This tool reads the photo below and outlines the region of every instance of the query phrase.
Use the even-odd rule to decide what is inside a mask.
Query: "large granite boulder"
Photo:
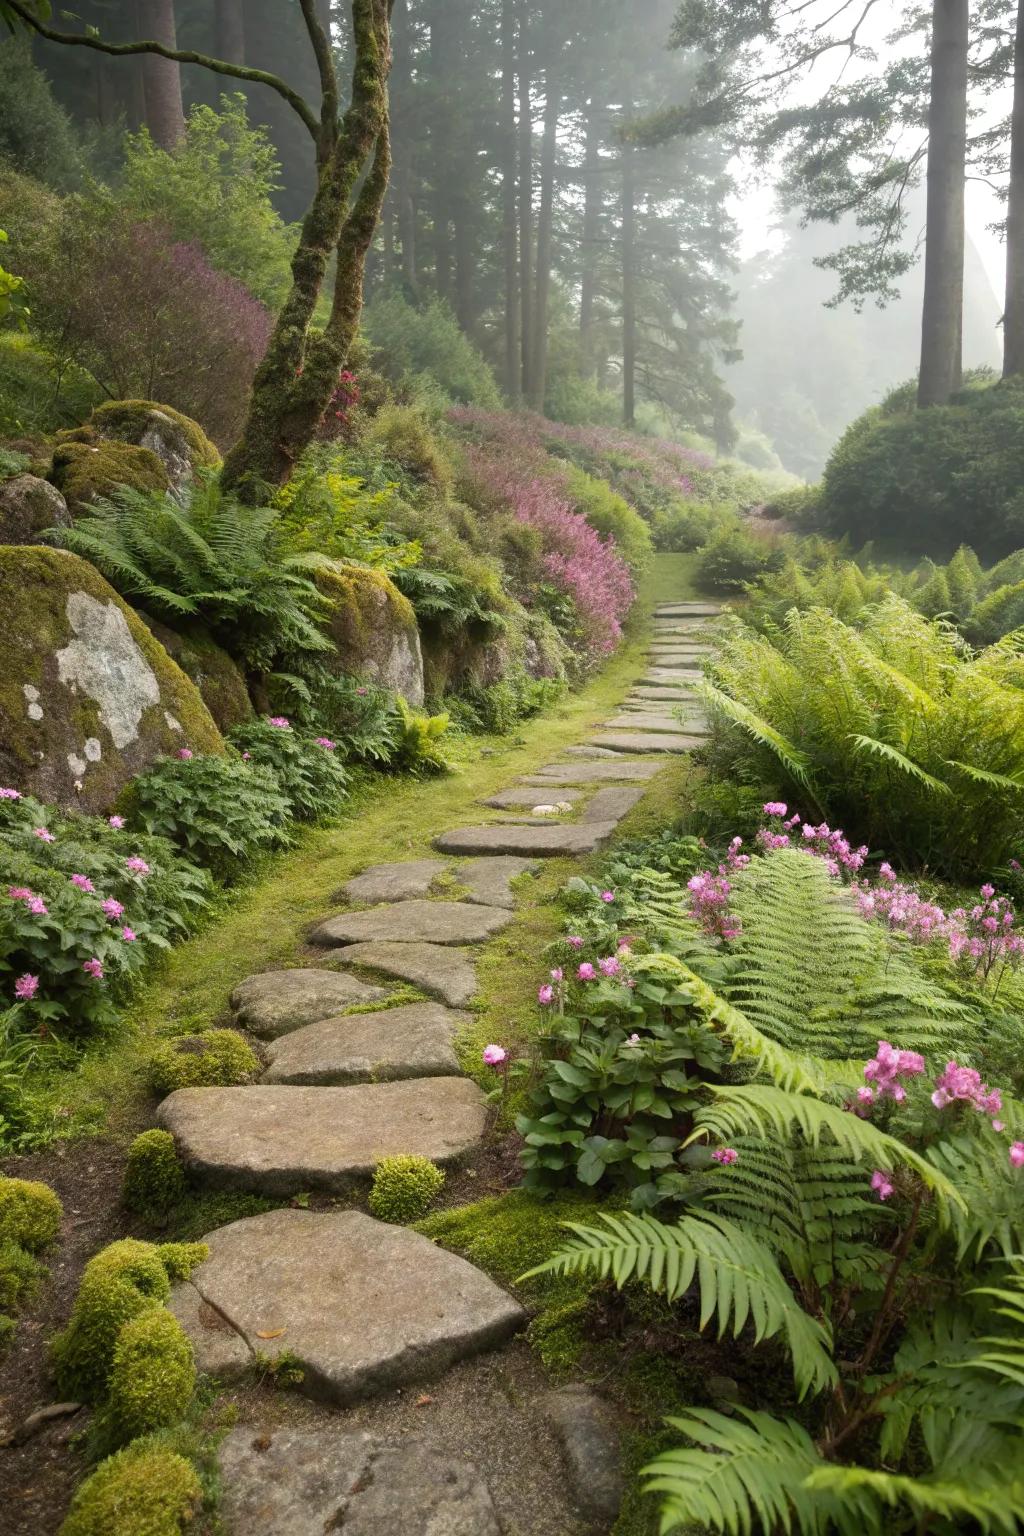
[[[73,513],[84,511],[97,499],[124,485],[135,489],[168,491],[177,496],[193,479],[198,470],[216,468],[220,461],[217,451],[199,425],[171,407],[144,400],[110,401],[94,410],[85,425],[59,434],[49,477],[63,493]]]
[[[89,424],[100,436],[148,450],[154,454],[163,467],[170,488],[175,494],[191,482],[198,469],[216,469],[220,462],[218,451],[197,422],[171,407],[148,400],[109,401],[92,412]]]
[[[39,535],[49,528],[70,526],[71,519],[65,499],[57,488],[47,481],[29,473],[21,473],[0,483],[0,544],[25,545],[35,543]]]
[[[237,664],[203,629],[195,628],[186,633],[180,633],[143,614],[146,623],[156,638],[189,679],[194,683],[218,728],[225,733],[253,719],[254,711],[243,674]]]
[[[419,706],[424,702],[424,671],[419,632],[413,607],[384,573],[353,566],[347,566],[317,573],[316,584],[331,605],[326,614],[326,629],[336,649],[338,671],[365,678],[402,696],[412,705]]]
[[[187,747],[198,752],[223,751],[222,738],[198,692],[142,622],[91,565],[70,553],[38,547],[0,546],[0,602],[6,619],[0,650],[0,781],[52,803],[98,812],[110,806],[126,783],[159,756]]]

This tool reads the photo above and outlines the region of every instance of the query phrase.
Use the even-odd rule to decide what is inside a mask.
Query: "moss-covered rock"
[[[220,463],[218,451],[198,423],[169,406],[146,400],[109,401],[93,411],[88,424],[100,436],[150,451],[160,461],[171,489],[176,492],[191,481],[198,469],[216,469]]]
[[[107,1458],[78,1489],[59,1536],[177,1536],[191,1525],[202,1501],[202,1488],[194,1468],[183,1456],[144,1441]]]
[[[230,1029],[213,1029],[202,1034],[182,1036],[158,1046],[150,1059],[149,1072],[152,1085],[158,1093],[166,1094],[181,1088],[207,1086],[228,1086],[245,1082],[259,1070],[260,1064],[253,1051],[237,1031]]]
[[[254,719],[254,711],[243,674],[233,659],[203,630],[193,630],[186,634],[179,633],[145,615],[149,628],[175,662],[196,686],[217,727],[225,733]]]
[[[492,687],[514,676],[565,680],[567,648],[547,616],[528,612],[512,599],[506,599],[504,627],[497,631],[481,625],[470,625],[453,634],[440,627],[425,626],[422,638],[426,692],[431,699],[439,699],[448,694],[465,694]]]
[[[22,545],[34,543],[40,534],[49,528],[70,526],[71,519],[66,501],[58,489],[48,481],[28,473],[22,473],[0,482],[0,543]]]
[[[5,616],[4,636],[0,644],[0,781],[51,803],[98,812],[109,807],[126,784],[162,754],[174,753],[186,745],[198,753],[222,753],[223,740],[196,688],[134,613],[89,563],[66,552],[35,547],[0,547],[0,600]]]
[[[149,448],[105,439],[88,426],[69,433],[61,433],[54,451],[49,478],[65,498],[72,515],[86,511],[99,498],[108,496],[120,487],[127,486],[142,491],[166,492],[171,485],[161,460]]]
[[[319,572],[315,578],[319,589],[332,605],[326,619],[326,628],[336,650],[338,672],[367,677],[372,681],[405,697],[410,704],[421,706],[425,698],[422,653],[418,628],[411,604],[384,573],[353,566]]]

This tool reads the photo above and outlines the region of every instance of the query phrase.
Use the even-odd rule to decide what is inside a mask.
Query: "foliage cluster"
[[[380,1220],[401,1224],[418,1221],[425,1216],[445,1183],[445,1173],[425,1157],[413,1155],[397,1155],[381,1159],[376,1168],[368,1203],[371,1213]]]
[[[31,1294],[45,1271],[38,1257],[56,1240],[62,1217],[62,1205],[55,1193],[44,1183],[0,1176],[0,1354],[5,1347],[15,1327],[14,1316],[20,1306]]]
[[[500,396],[492,370],[459,325],[449,306],[437,297],[413,306],[399,291],[379,293],[366,306],[362,323],[370,344],[375,365],[394,383],[414,388],[426,382],[429,392],[436,395],[437,390],[450,402],[494,410],[500,406]]]
[[[158,1094],[165,1095],[181,1088],[215,1086],[230,1086],[250,1080],[260,1069],[259,1060],[241,1035],[234,1028],[210,1029],[196,1035],[181,1035],[157,1045],[150,1057],[148,1065],[150,1083]]]

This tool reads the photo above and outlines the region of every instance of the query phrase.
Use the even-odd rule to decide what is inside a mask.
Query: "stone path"
[[[414,1152],[446,1167],[464,1160],[484,1139],[489,1111],[482,1090],[460,1073],[456,1047],[477,988],[478,947],[513,922],[517,891],[545,859],[588,854],[608,840],[673,756],[699,747],[708,729],[695,691],[716,605],[672,602],[657,609],[646,673],[600,729],[583,744],[487,798],[466,821],[434,838],[436,856],[368,867],[333,894],[335,909],[312,929],[308,942],[332,964],[254,974],[230,998],[236,1022],[267,1043],[264,1076],[252,1086],[184,1089],[167,1096],[158,1111],[195,1183],[282,1198],[311,1193],[358,1196],[383,1156]],[[199,1368],[228,1381],[282,1355],[302,1371],[301,1393],[336,1409],[403,1389],[507,1341],[526,1321],[517,1302],[475,1267],[408,1229],[379,1222],[358,1210],[283,1209],[236,1222],[209,1235],[210,1256],[174,1294],[171,1305],[194,1341]],[[342,1528],[356,1536],[520,1536],[495,1507],[485,1468],[417,1436],[394,1439],[353,1429],[350,1412],[309,1430],[235,1428],[221,1447],[228,1532],[299,1536]],[[601,1402],[590,1399],[548,1415],[573,1495],[565,1509],[552,1509],[550,1529],[562,1536],[595,1528],[587,1475],[573,1466],[574,1444],[595,1432]],[[547,1438],[534,1451],[538,1465],[551,1454]],[[407,988],[387,1006],[396,982]]]

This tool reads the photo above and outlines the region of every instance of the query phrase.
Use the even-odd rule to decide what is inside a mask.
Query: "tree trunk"
[[[594,320],[596,299],[597,257],[601,209],[599,116],[597,104],[592,94],[588,104],[584,165],[584,203],[581,245],[580,335],[584,375],[591,379],[595,373]]]
[[[918,404],[923,407],[947,402],[960,385],[962,373],[961,337],[965,246],[965,198],[969,0],[933,0],[927,199],[925,283]]]
[[[456,74],[452,45],[451,10],[453,0],[434,0],[430,15],[430,52],[431,76],[434,88],[433,122],[431,132],[433,147],[431,166],[436,290],[440,297],[450,301],[452,297],[453,252],[451,234],[452,151],[449,115],[451,98],[450,89]]]
[[[401,273],[407,296],[415,303],[419,292],[413,125],[412,46],[411,25],[407,0],[396,0],[392,28],[394,56],[392,102],[394,166],[393,187],[398,239],[401,249]]]
[[[455,282],[454,297],[456,317],[463,332],[470,337],[473,333],[476,320],[476,293],[475,244],[471,222],[471,207],[467,200],[460,197],[455,201],[453,209],[455,268]]]
[[[546,73],[546,96],[540,170],[540,204],[537,234],[536,278],[532,320],[533,330],[530,403],[535,410],[543,413],[546,388],[548,339],[548,316],[551,276],[553,237],[554,184],[557,132],[561,103],[560,93],[555,82],[553,70],[549,67]]]
[[[635,152],[631,144],[625,143],[622,152],[622,254],[623,400],[623,417],[625,425],[630,428],[635,427],[636,393],[636,269]]]
[[[166,150],[172,150],[182,141],[185,130],[179,63],[151,54],[143,54],[142,61],[147,126],[155,142]],[[173,0],[136,0],[140,38],[159,42],[170,48],[177,48],[174,7]]]
[[[502,0],[501,26],[502,74],[501,116],[501,138],[503,209],[503,240],[505,283],[505,393],[513,403],[519,398],[521,365],[519,356],[520,284],[517,222],[517,155],[515,81],[516,77],[516,19],[515,0]]]
[[[1007,261],[1004,327],[1004,356],[1003,377],[1008,378],[1024,373],[1024,0],[1020,0],[1017,12],[1013,101],[1011,125],[1010,176],[1007,221]]]
[[[519,49],[518,72],[519,104],[519,229],[521,394],[528,399],[531,395],[532,289],[533,173],[533,131],[528,26],[528,0],[519,0]]]
[[[229,63],[245,64],[245,32],[243,8],[243,0],[216,0],[216,47],[218,56]]]

